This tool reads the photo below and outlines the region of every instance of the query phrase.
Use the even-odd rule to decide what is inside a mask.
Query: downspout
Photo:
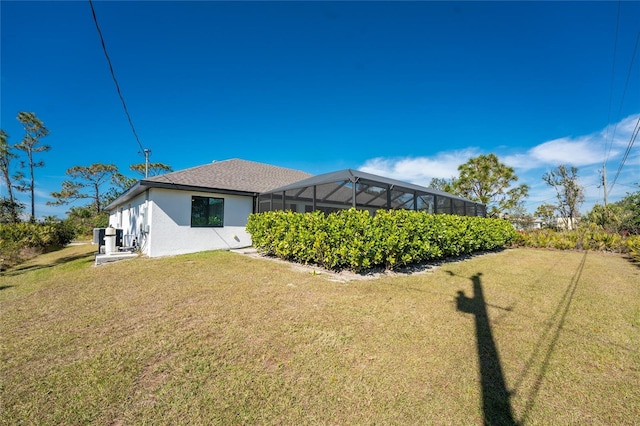
[[[350,180],[352,183],[352,207],[355,208],[356,208],[356,185],[358,181],[358,178],[351,177]]]
[[[316,185],[314,185],[313,188],[313,198],[312,207],[312,211],[316,211],[317,206],[316,203],[317,192],[316,191]]]
[[[149,217],[150,213],[149,200],[150,200],[148,187],[145,191],[145,198],[143,220],[141,226],[139,239],[140,243],[140,248],[143,253],[147,251],[146,255],[150,255],[150,249],[149,245],[150,241],[149,228]]]

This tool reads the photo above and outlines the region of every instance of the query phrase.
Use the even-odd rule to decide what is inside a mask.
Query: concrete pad
[[[257,250],[253,247],[244,247],[246,248],[230,249],[231,253],[232,252],[240,254],[253,254],[257,253]]]
[[[118,253],[110,254],[96,254],[95,259],[95,266],[98,266],[102,264],[112,262],[134,258],[138,257],[138,253],[123,252]]]

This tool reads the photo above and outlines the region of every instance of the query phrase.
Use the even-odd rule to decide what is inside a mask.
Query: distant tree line
[[[49,135],[49,130],[34,112],[18,112],[17,119],[24,128],[24,135],[21,141],[13,145],[9,143],[9,135],[0,128],[0,174],[8,195],[0,197],[0,224],[14,224],[25,221],[36,223],[35,198],[35,169],[44,167],[45,162],[38,157],[50,150],[50,146],[42,143],[42,139]],[[55,201],[49,201],[46,205],[72,205],[63,222],[77,234],[85,234],[90,232],[92,228],[106,226],[108,222],[108,215],[103,209],[138,180],[126,176],[119,171],[116,165],[112,164],[95,163],[90,165],[76,165],[66,170],[67,179],[63,182],[60,190],[50,193]],[[131,164],[129,169],[137,175],[145,176],[146,170],[152,176],[172,171],[171,167],[163,163]],[[25,215],[26,205],[16,198],[16,193],[29,193],[30,207],[29,215]],[[52,217],[46,217],[43,222],[50,223],[61,220]]]

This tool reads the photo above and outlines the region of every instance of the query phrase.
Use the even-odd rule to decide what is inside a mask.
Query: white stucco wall
[[[114,210],[110,212],[109,224],[118,229],[123,229],[123,242],[125,246],[131,246],[135,243],[140,249],[142,253],[148,254],[149,242],[148,235],[145,231],[148,220],[148,207],[149,203],[146,200],[147,193],[143,193],[127,202],[120,205]]]
[[[135,238],[143,253],[151,257],[183,254],[208,250],[240,248],[252,245],[251,237],[245,230],[248,217],[253,212],[253,198],[249,196],[241,196],[200,192],[180,191],[158,188],[150,188],[149,190],[110,212],[110,225],[123,229],[127,245],[127,234],[132,236],[128,239]],[[191,227],[191,196],[224,198],[224,227]]]

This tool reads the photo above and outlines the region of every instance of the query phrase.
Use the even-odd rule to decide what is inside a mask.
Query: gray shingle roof
[[[229,159],[153,177],[140,180],[104,209],[109,211],[126,202],[147,189],[153,187],[197,191],[246,194],[250,195],[271,190],[288,184],[314,176],[306,172],[239,159]]]
[[[238,159],[229,159],[166,174],[143,179],[147,182],[169,183],[173,184],[213,189],[222,189],[234,191],[253,192],[257,193],[264,192],[308,178],[313,175],[305,172],[261,163]]]

